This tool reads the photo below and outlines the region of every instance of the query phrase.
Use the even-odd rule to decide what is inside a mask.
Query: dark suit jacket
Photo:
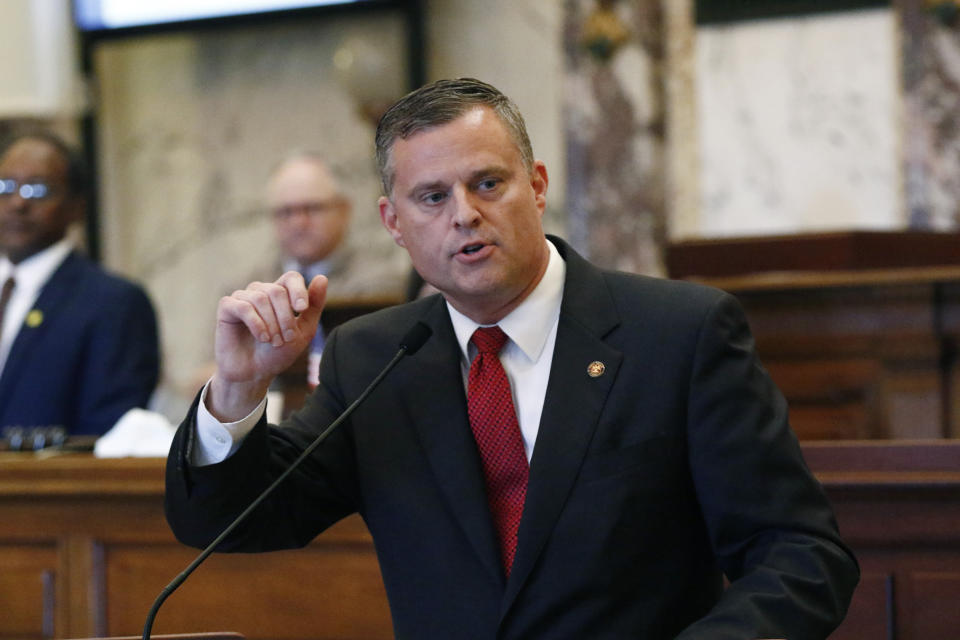
[[[14,340],[0,379],[0,426],[66,426],[71,435],[99,435],[107,431],[129,408],[145,406],[158,381],[159,369],[158,333],[154,310],[144,291],[136,285],[110,274],[77,253],[71,253],[43,287],[33,308],[42,314],[42,320],[36,327],[25,322]]]
[[[502,576],[477,453],[470,429],[456,341],[443,299],[435,296],[359,318],[333,331],[322,362],[321,386],[305,408],[277,430],[260,423],[233,457],[217,465],[190,468],[184,461],[192,444],[194,413],[189,414],[173,445],[167,467],[167,516],[178,538],[191,545],[204,546],[372,380],[412,324],[421,319],[433,328],[433,337],[414,355],[404,359],[341,429],[337,429],[224,546],[223,550],[259,550],[304,545],[338,518],[359,510],[374,537],[398,638],[637,639],[787,637],[793,640],[824,638],[841,619],[858,578],[857,564],[838,536],[831,510],[816,480],[809,474],[788,423],[786,404],[758,362],[743,314],[730,296],[706,287],[597,270],[561,242],[556,242],[568,265],[552,369],[531,468],[516,557],[509,580]],[[587,366],[596,360],[606,364],[603,376],[588,377]],[[733,583],[723,590],[722,574]]]

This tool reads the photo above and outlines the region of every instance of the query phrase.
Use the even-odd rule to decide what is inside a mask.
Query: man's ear
[[[542,216],[546,207],[546,198],[548,183],[549,182],[546,167],[543,162],[538,160],[534,164],[533,171],[531,175],[531,186],[534,192],[537,206]]]
[[[382,224],[392,236],[396,244],[402,247],[406,247],[399,229],[396,210],[389,198],[385,196],[381,196],[378,200],[378,205]]]

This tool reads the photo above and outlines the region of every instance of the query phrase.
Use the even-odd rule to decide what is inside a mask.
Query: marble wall
[[[843,229],[891,229],[905,226],[900,165],[901,125],[899,91],[899,54],[894,13],[889,8],[698,27],[696,34],[696,91],[699,146],[700,206],[696,223],[676,230],[676,236],[709,236],[789,233]]]
[[[814,14],[697,27],[692,0],[566,0],[565,5],[564,50],[565,135],[568,170],[568,236],[597,263],[632,271],[661,275],[663,247],[672,239],[853,229],[885,229],[906,227],[901,164],[902,123],[897,22],[893,9]]]
[[[97,47],[94,58],[98,82],[102,249],[105,264],[145,283],[158,309],[162,334],[165,381],[175,395],[192,395],[196,377],[210,359],[214,312],[218,298],[254,279],[273,279],[278,257],[270,221],[262,203],[263,185],[270,168],[291,149],[313,149],[328,157],[355,209],[348,243],[366,256],[361,273],[330,287],[331,303],[356,298],[398,299],[402,293],[410,262],[380,225],[376,202],[380,190],[372,155],[373,129],[337,77],[332,60],[341,44],[356,38],[375,43],[388,66],[383,82],[393,82],[396,97],[407,90],[403,22],[389,13],[331,19],[315,19],[245,28],[164,35],[105,43]]]
[[[960,226],[960,5],[953,1],[930,1],[923,4],[901,0],[899,4],[903,27],[903,70],[906,138],[902,160],[906,181],[907,209],[911,228],[931,230],[957,230]]]
[[[593,0],[567,0],[564,30],[565,90],[565,131],[568,173],[568,233],[571,243],[597,264],[626,271],[662,274],[662,248],[666,240],[667,216],[665,197],[665,133],[664,88],[665,66],[664,24],[660,0],[633,0],[629,2],[597,2]]]

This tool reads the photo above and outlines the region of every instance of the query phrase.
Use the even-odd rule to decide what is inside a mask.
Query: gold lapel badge
[[[44,316],[42,311],[38,309],[34,309],[29,311],[26,317],[25,322],[26,326],[30,328],[35,328],[41,325],[44,319]]]
[[[605,364],[599,361],[593,361],[588,365],[587,369],[587,373],[590,377],[595,378],[599,377],[604,374],[605,370]]]

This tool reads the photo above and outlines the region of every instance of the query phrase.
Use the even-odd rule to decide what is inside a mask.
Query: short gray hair
[[[395,176],[392,160],[392,148],[397,139],[406,139],[421,131],[454,121],[470,109],[479,106],[490,107],[506,127],[518,149],[525,167],[528,171],[533,172],[534,158],[532,148],[523,118],[516,104],[493,86],[472,78],[440,80],[417,89],[403,97],[386,111],[379,121],[376,133],[376,160],[384,195],[390,197]]]

